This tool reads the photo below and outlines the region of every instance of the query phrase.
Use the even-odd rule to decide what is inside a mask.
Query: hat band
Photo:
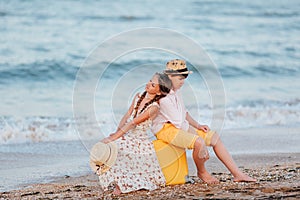
[[[176,70],[169,69],[171,70],[165,70],[165,73],[176,74],[177,73],[188,72],[188,69],[186,68],[182,69]]]

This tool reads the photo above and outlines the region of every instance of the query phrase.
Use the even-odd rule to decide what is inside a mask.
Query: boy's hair
[[[165,96],[170,92],[170,91],[172,87],[172,83],[168,76],[169,75],[167,75],[163,73],[156,73],[154,74],[158,76],[158,79],[160,91],[164,97]]]
[[[185,78],[185,80],[188,76],[188,74],[170,74],[171,77],[181,76]]]

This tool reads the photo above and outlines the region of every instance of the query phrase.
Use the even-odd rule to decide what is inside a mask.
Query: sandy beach
[[[67,176],[59,178],[51,183],[41,184],[24,185],[19,189],[0,193],[0,199],[94,199],[268,199],[272,198],[279,199],[283,198],[292,199],[300,198],[300,153],[283,153],[281,154],[254,154],[234,155],[233,157],[240,168],[245,172],[258,180],[256,183],[233,183],[232,177],[220,162],[214,156],[209,160],[207,166],[211,173],[220,180],[220,184],[214,185],[208,185],[202,182],[199,178],[195,176],[195,168],[190,158],[189,161],[189,173],[195,182],[179,185],[168,186],[152,191],[143,190],[117,196],[112,195],[111,191],[103,192],[98,184],[97,176],[91,173],[87,175],[78,177],[73,177]]]

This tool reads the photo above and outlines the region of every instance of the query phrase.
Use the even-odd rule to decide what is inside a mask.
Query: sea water
[[[95,98],[85,106],[94,106],[94,112],[77,120],[74,116],[74,88],[78,80],[77,75],[91,53],[104,42],[129,30],[153,27],[175,31],[191,39],[208,54],[215,64],[223,85],[224,99],[223,103],[224,113],[221,125],[222,130],[246,129],[253,128],[285,127],[299,130],[300,114],[300,67],[299,63],[300,53],[300,4],[297,0],[284,2],[277,0],[271,2],[255,0],[250,2],[238,0],[228,2],[215,0],[211,1],[190,1],[176,0],[171,3],[162,1],[82,1],[38,1],[4,0],[0,3],[0,118],[1,191],[19,184],[66,174],[74,175],[89,171],[87,161],[88,149],[84,140],[91,139],[96,141],[115,130],[118,122],[130,104],[132,98],[136,92],[142,92],[146,83],[155,71],[162,71],[167,60],[181,56],[169,52],[165,49],[161,50],[142,49],[138,51],[128,52],[109,63],[105,59],[90,70],[91,75],[104,68],[98,66],[109,66],[104,74],[100,77],[95,90]],[[187,79],[183,94],[187,107],[194,117],[202,123],[211,124],[214,108],[211,97],[212,92],[205,82],[205,78],[187,58],[188,67],[194,71]],[[141,37],[155,41],[158,37],[150,32],[143,31]],[[116,48],[123,46],[122,42],[114,44]],[[266,132],[264,137],[269,137],[272,133]],[[89,79],[89,74],[82,78]],[[81,131],[75,128],[79,125]],[[89,117],[98,119],[93,121]]]

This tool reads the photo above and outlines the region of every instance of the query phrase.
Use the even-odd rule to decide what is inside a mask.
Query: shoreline
[[[261,199],[266,198],[290,198],[292,199],[300,197],[300,153],[282,153],[274,154],[253,154],[233,155],[234,159],[241,170],[258,180],[256,183],[234,183],[231,176],[227,170],[217,158],[212,156],[206,166],[209,171],[220,180],[220,184],[214,185],[209,185],[202,183],[200,179],[195,176],[195,168],[190,157],[188,160],[189,164],[189,173],[196,183],[192,184],[175,185],[163,187],[153,191],[142,190],[120,195],[123,199],[186,199],[209,198],[218,198],[227,199],[238,198],[242,199],[255,198]],[[31,199],[48,198],[52,199],[75,198],[93,199],[100,198],[110,199],[117,198],[108,191],[103,192],[99,186],[97,176],[92,173],[82,176],[76,177],[65,176],[56,178],[53,182],[35,184],[21,185],[20,189],[3,192],[0,192],[0,199]]]

